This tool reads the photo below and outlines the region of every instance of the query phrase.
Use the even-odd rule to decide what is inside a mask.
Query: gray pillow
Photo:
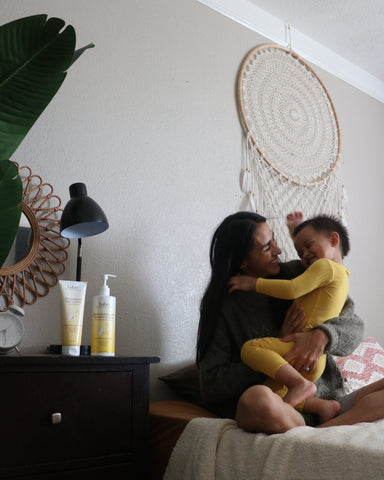
[[[171,388],[181,396],[185,400],[189,401],[198,405],[203,406],[200,392],[199,371],[195,362],[194,364],[189,365],[164,376],[160,376],[159,379],[166,383]]]

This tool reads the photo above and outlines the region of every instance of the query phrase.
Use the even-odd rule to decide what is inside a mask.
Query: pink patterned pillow
[[[361,343],[353,353],[346,357],[334,357],[338,366],[340,369],[345,382],[346,393],[349,393],[368,384],[383,378],[384,376],[384,349],[374,338],[369,337],[364,340]]]

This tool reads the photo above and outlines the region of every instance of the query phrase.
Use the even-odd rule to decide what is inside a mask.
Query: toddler
[[[291,280],[267,279],[240,275],[232,278],[229,283],[229,292],[236,290],[255,290],[260,293],[284,299],[295,299],[296,303],[304,309],[307,322],[303,331],[307,331],[326,321],[339,315],[347,296],[349,287],[349,271],[341,262],[350,249],[348,232],[341,222],[332,216],[320,215],[302,222],[302,212],[296,212],[287,216],[287,224],[293,237],[296,250],[306,270],[303,274]],[[305,412],[317,413],[323,422],[336,415],[340,407],[337,401],[329,401],[314,397],[316,390],[315,382],[323,373],[326,361],[326,354],[322,355],[315,366],[307,365],[302,375],[282,358],[293,348],[294,342],[285,342],[273,337],[248,340],[243,346],[241,352],[242,361],[256,371],[264,372],[270,378],[266,383],[288,403]]]

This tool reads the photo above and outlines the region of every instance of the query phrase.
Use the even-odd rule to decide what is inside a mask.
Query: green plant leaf
[[[67,68],[79,57],[75,53],[76,36],[73,27],[69,25],[63,31],[64,21],[57,18],[47,19],[47,15],[35,15],[13,21],[0,27],[0,160],[9,159],[58,90],[65,78]],[[92,44],[79,50],[80,54],[86,48],[91,48]]]
[[[0,222],[1,226],[0,245],[0,266],[4,263],[12,246],[19,224],[22,210],[21,203],[23,192],[23,188],[21,180],[18,174],[17,166],[12,161],[0,161]]]

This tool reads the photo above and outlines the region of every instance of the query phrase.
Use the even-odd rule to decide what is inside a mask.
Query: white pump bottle
[[[102,277],[103,282],[98,295],[93,297],[92,304],[92,317],[91,340],[91,355],[111,356],[115,356],[115,325],[116,303],[116,298],[110,295],[110,287],[107,285],[108,277],[116,277],[116,275],[108,274],[103,274]]]

